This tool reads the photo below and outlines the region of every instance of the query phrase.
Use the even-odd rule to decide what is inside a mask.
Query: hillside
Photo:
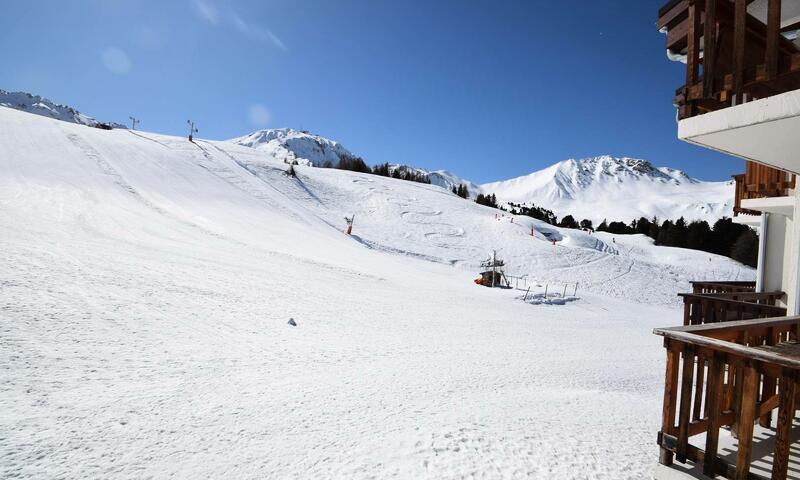
[[[103,131],[0,107],[0,362],[0,431],[0,477],[179,478],[401,478],[518,477],[618,479],[647,477],[652,469],[653,441],[661,416],[663,347],[651,329],[681,322],[676,295],[693,279],[753,279],[753,271],[729,259],[694,251],[659,247],[641,236],[619,237],[559,229],[525,217],[505,217],[436,186],[338,170],[298,166],[292,179],[280,151],[124,130]],[[525,304],[523,290],[486,289],[472,283],[479,264],[494,249],[508,263],[508,273],[525,278],[534,295],[562,290],[565,282],[579,282],[577,296],[562,306]],[[355,215],[354,236],[343,235],[344,216]],[[624,452],[621,462],[596,462]]]
[[[455,186],[462,184],[467,186],[470,197],[474,199],[479,193],[494,193],[501,204],[508,202],[538,206],[553,211],[559,218],[572,214],[577,220],[590,219],[596,225],[604,220],[629,222],[640,217],[676,220],[683,216],[687,221],[705,220],[712,224],[719,218],[732,215],[733,185],[732,181],[718,182],[706,182],[692,178],[682,171],[666,167],[656,167],[646,160],[603,156],[576,160],[566,160],[521,177],[479,185],[452,172],[403,166],[428,177],[432,184],[449,191]],[[312,166],[336,165],[340,160],[354,158],[354,154],[335,141],[307,132],[284,128],[261,130],[229,141],[240,145],[255,148],[274,158]],[[398,164],[391,164],[389,168],[398,168]]]
[[[67,122],[79,124],[93,127],[99,123],[96,119],[87,115],[83,114],[74,108],[66,105],[58,104],[40,96],[31,94],[24,92],[10,92],[0,89],[0,106],[10,108]],[[124,125],[112,122],[109,124],[115,128],[128,128]]]
[[[733,182],[705,182],[693,178],[681,171],[665,167],[657,168],[645,160],[602,156],[578,160],[566,160],[539,171],[517,178],[485,184],[481,186],[484,191],[495,193],[500,201],[511,201],[517,203],[532,203],[554,211],[558,217],[570,214],[578,219],[587,218],[598,224],[604,219],[629,222],[640,217],[651,218],[655,216],[662,220],[683,217],[687,220],[705,220],[712,223],[723,216],[731,216],[734,193]]]

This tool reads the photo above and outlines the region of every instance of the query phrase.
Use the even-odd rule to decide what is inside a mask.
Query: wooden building
[[[675,91],[679,139],[744,159],[744,172],[735,176],[734,220],[758,229],[760,240],[756,282],[695,281],[692,293],[682,294],[684,305],[683,325],[655,329],[655,333],[664,338],[666,361],[661,429],[656,439],[661,450],[655,476],[659,480],[683,478],[775,479],[800,478],[800,445],[791,442],[799,433],[793,426],[800,397],[800,198],[795,177],[800,168],[800,0],[671,0],[659,10],[657,26],[666,36],[668,57],[685,65],[685,83]]]

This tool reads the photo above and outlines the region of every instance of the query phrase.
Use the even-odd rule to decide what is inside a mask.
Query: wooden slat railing
[[[800,375],[800,354],[785,354],[781,347],[797,341],[800,328],[800,317],[783,317],[658,329],[654,333],[664,337],[667,354],[662,422],[658,440],[661,451],[659,462],[668,466],[675,460],[684,463],[688,461],[701,465],[704,474],[715,479],[717,475],[730,479],[752,479],[765,478],[750,472],[754,424],[758,422],[765,427],[770,426],[772,411],[778,408],[778,416],[771,478],[781,480],[787,479],[791,423],[795,413],[797,385]],[[723,425],[738,433],[738,450],[735,464],[726,462],[718,456],[719,430]],[[704,448],[691,444],[690,438],[702,433],[706,433]]]
[[[680,294],[684,302],[684,325],[696,325],[762,318],[785,316],[787,312],[783,307],[775,306],[776,301],[784,296],[784,292],[751,292],[732,292],[700,295],[696,294]]]
[[[750,292],[755,291],[755,281],[691,281],[692,293],[705,295],[710,294],[740,292]]]

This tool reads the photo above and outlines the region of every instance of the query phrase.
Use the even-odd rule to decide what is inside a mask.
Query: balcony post
[[[738,403],[738,447],[735,480],[747,480],[749,476],[750,467],[752,456],[753,429],[756,416],[756,403],[758,391],[758,373],[753,364],[749,362],[744,369],[742,376],[743,383],[741,396]]]
[[[744,103],[743,97],[744,89],[744,68],[746,37],[747,0],[735,0],[734,36],[733,59],[733,81],[734,105]]]
[[[767,32],[765,56],[766,74],[769,81],[777,76],[778,71],[779,49],[781,22],[781,0],[769,0],[768,4],[767,27]]]
[[[772,478],[778,480],[785,480],[787,477],[789,460],[790,444],[790,433],[796,405],[795,406],[796,384],[794,374],[788,372],[780,378],[779,387],[779,407],[774,452],[774,457],[772,474]]]
[[[716,25],[716,12],[717,0],[706,0],[703,39],[704,44],[703,53],[703,97],[710,98],[714,96],[715,65],[716,63],[716,36],[717,32]]]
[[[697,0],[689,0],[688,7],[688,26],[687,43],[686,84],[684,88],[685,92],[686,102],[681,113],[681,118],[688,118],[693,116],[697,113],[694,100],[689,100],[689,93],[694,85],[698,83],[699,79],[700,51],[701,21],[701,14]]]
[[[759,233],[759,238],[757,264],[757,271],[755,291],[759,293],[766,291],[764,286],[766,275],[765,270],[767,242],[768,240],[768,230],[769,212],[762,212],[760,220]]]

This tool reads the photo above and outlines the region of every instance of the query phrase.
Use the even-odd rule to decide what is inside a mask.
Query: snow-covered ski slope
[[[617,238],[552,228],[523,217],[495,219],[495,212],[431,186],[342,171],[297,167],[297,180],[283,175],[286,165],[248,147],[121,130],[103,131],[0,107],[0,429],[0,477],[67,478],[524,478],[645,478],[652,469],[659,418],[663,351],[651,328],[681,321],[673,296],[693,278],[753,278],[752,271],[729,260],[696,252],[655,247],[641,237]],[[494,248],[508,264],[510,273],[541,281],[579,281],[579,300],[563,306],[529,305],[519,300],[522,292],[485,289],[472,284],[476,264]],[[354,237],[342,234],[345,214],[355,214]],[[562,240],[552,246],[543,233]]]

